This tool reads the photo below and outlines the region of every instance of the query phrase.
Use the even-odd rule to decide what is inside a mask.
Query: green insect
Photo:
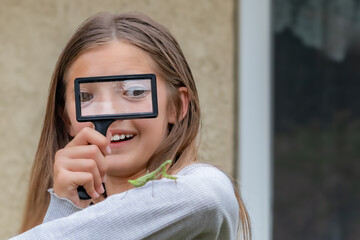
[[[175,177],[166,173],[166,166],[171,164],[172,162],[172,160],[168,160],[163,163],[155,170],[152,172],[147,171],[147,174],[134,180],[129,180],[127,181],[135,187],[135,188],[140,187],[144,185],[149,181],[157,179],[161,174],[164,178],[173,179],[176,181],[177,177]]]

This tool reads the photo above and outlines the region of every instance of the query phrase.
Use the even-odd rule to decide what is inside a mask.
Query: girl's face
[[[113,137],[110,145],[112,153],[106,157],[108,168],[107,175],[111,177],[132,178],[145,172],[147,163],[149,159],[163,140],[167,133],[167,127],[170,120],[167,113],[167,95],[165,81],[157,74],[158,104],[158,109],[159,113],[157,118],[147,119],[125,120],[118,120],[111,124],[108,130]],[[93,127],[92,122],[80,123],[76,121],[74,91],[74,79],[80,77],[139,74],[156,73],[155,64],[148,54],[136,47],[119,41],[114,41],[107,44],[86,51],[79,56],[70,67],[66,75],[67,86],[66,87],[66,109],[70,122],[68,127],[68,131],[71,136],[75,136],[84,126]],[[126,137],[119,142],[119,139]]]

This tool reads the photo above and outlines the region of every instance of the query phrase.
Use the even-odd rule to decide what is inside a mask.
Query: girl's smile
[[[125,144],[125,146],[131,143],[131,142],[137,134],[133,131],[124,130],[120,129],[111,129],[107,131],[111,133],[111,141],[110,145],[112,152],[112,153],[116,153],[118,150],[116,149],[122,148]]]

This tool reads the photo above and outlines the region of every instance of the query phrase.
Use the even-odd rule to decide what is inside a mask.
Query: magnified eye
[[[131,90],[127,90],[126,93],[126,94],[130,96],[139,97],[145,94],[145,90],[143,89],[129,89]]]
[[[81,103],[84,103],[89,101],[93,99],[93,94],[86,92],[82,92],[81,91],[80,96]]]
[[[133,86],[123,91],[123,94],[127,97],[133,99],[140,99],[146,97],[150,91],[143,86]]]

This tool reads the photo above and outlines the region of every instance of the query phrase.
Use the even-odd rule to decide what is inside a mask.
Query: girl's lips
[[[132,138],[128,140],[114,141],[114,142],[112,141],[109,145],[111,149],[118,148],[122,147],[130,143],[130,142],[134,139]]]
[[[116,134],[120,135],[121,134],[128,134],[137,135],[135,131],[128,130],[122,129],[108,129],[108,133],[109,131],[113,137]]]

